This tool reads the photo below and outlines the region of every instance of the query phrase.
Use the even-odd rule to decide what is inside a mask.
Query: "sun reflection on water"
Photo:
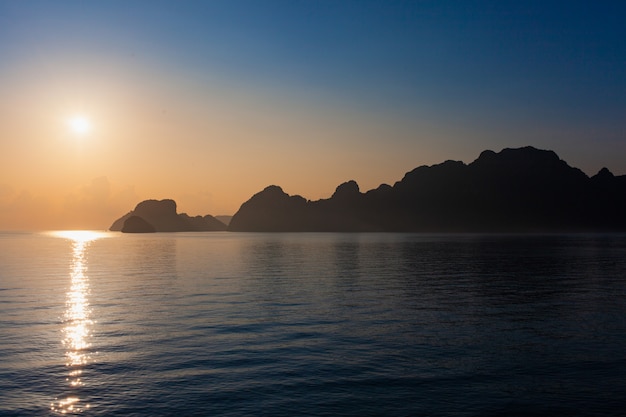
[[[89,403],[79,397],[78,389],[85,385],[82,377],[84,369],[91,361],[91,330],[93,323],[89,301],[90,290],[87,272],[87,249],[91,241],[107,236],[107,233],[87,231],[61,231],[51,233],[55,236],[68,239],[72,242],[72,257],[70,275],[70,287],[66,297],[66,306],[63,318],[62,341],[65,351],[65,364],[69,371],[66,378],[68,389],[65,394],[55,399],[51,406],[51,411],[61,414],[68,414],[81,413],[90,407]]]

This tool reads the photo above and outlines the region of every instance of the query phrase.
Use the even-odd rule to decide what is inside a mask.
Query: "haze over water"
[[[259,234],[217,233],[131,235],[111,233],[0,233],[0,415],[19,416],[64,414],[154,416],[181,415],[441,415],[615,415],[623,412],[626,359],[622,341],[626,340],[626,235],[589,235]]]

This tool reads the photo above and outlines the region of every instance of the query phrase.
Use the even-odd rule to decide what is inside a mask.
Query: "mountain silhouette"
[[[132,215],[125,220],[122,227],[121,231],[124,233],[152,233],[156,232],[155,228],[152,225],[142,218],[138,216]]]
[[[146,200],[141,202],[130,212],[118,219],[111,225],[110,230],[135,233],[150,232],[173,232],[196,231],[222,231],[227,229],[226,225],[210,215],[191,217],[184,213],[178,215],[176,201],[169,199],[163,200]]]
[[[498,153],[487,150],[469,165],[458,161],[448,161],[432,166],[421,166],[409,172],[392,186],[384,184],[363,194],[355,181],[349,181],[338,186],[331,198],[310,202],[298,195],[291,196],[275,185],[269,186],[243,203],[231,220],[227,230],[265,232],[331,231],[498,232],[615,231],[626,231],[626,176],[615,177],[606,167],[591,178],[578,169],[571,167],[554,152],[529,147],[505,149]]]
[[[228,226],[232,217],[231,215],[218,215],[213,217],[217,218],[216,219]]]

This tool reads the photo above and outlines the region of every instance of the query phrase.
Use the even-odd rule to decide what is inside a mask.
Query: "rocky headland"
[[[223,231],[227,229],[226,225],[211,215],[191,217],[184,213],[178,214],[176,202],[170,199],[163,200],[146,200],[139,203],[133,210],[116,220],[111,226],[109,230],[130,233],[165,232],[210,231]]]
[[[606,167],[592,177],[570,166],[553,151],[525,147],[514,149],[505,149],[500,152],[485,151],[469,165],[459,161],[448,161],[432,166],[421,166],[405,174],[404,178],[393,185],[382,184],[377,188],[363,193],[356,182],[349,181],[340,185],[329,199],[309,201],[298,195],[289,196],[278,185],[269,186],[246,201],[232,218],[228,231],[280,232],[326,231],[349,232],[379,231],[400,232],[538,232],[583,231],[626,231],[626,176],[614,176]]]
[[[553,151],[537,149],[531,146],[494,152],[486,149],[475,161],[468,164],[449,160],[439,164],[415,168],[393,185],[385,184],[363,193],[355,181],[348,181],[338,186],[331,198],[311,201],[297,195],[289,195],[276,185],[269,186],[243,203],[235,215],[224,217],[228,225],[210,215],[193,217],[177,213],[174,200],[147,200],[140,203],[131,211],[114,222],[110,230],[132,233],[200,231],[285,232],[581,232],[626,231],[626,175],[615,176],[606,167],[590,177],[580,170],[570,166]]]

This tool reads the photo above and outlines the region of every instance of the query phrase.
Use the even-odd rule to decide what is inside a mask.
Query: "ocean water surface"
[[[89,416],[376,416],[623,415],[626,402],[626,234],[529,235],[317,234],[178,233],[139,235],[58,232],[54,233],[0,233],[0,416],[84,415]]]

